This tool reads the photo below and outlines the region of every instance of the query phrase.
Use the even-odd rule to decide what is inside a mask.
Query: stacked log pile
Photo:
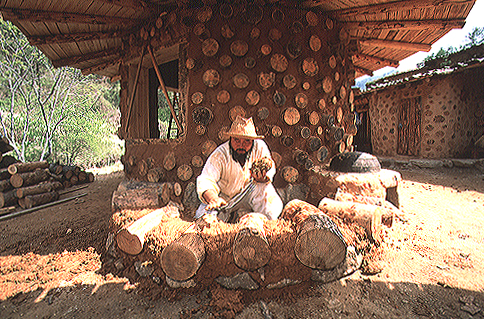
[[[23,163],[17,162],[10,165],[6,168],[0,169],[0,208],[4,208],[2,214],[10,211],[19,206],[24,209],[27,209],[58,200],[62,190],[71,186],[94,181],[94,175],[81,170],[77,167],[72,166],[52,165],[45,161]]]

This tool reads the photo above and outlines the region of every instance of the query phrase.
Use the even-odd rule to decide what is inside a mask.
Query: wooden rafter
[[[354,68],[356,72],[367,75],[372,76],[373,76],[373,71],[365,68],[359,67],[355,65]]]
[[[379,67],[388,66],[396,68],[399,66],[399,61],[387,59],[370,55],[359,53],[353,55],[353,57],[357,60],[368,62],[374,64]]]
[[[387,40],[375,39],[364,38],[360,38],[356,40],[358,40],[359,44],[368,46],[379,47],[389,48],[396,49],[411,51],[423,51],[428,52],[432,49],[430,44],[416,43],[404,42]]]
[[[88,32],[65,34],[48,35],[40,36],[32,36],[28,38],[30,45],[42,45],[56,43],[54,44],[71,43],[76,42],[97,40],[108,39],[120,38],[129,36],[134,31],[130,30],[119,30],[121,31],[99,32]]]
[[[370,30],[379,29],[387,29],[410,30],[421,30],[426,28],[431,29],[447,29],[462,28],[465,23],[465,19],[454,19],[448,20],[436,19],[434,20],[398,20],[376,21],[365,21],[343,22],[346,27],[352,29],[366,29]]]
[[[337,10],[331,11],[340,20],[345,19],[349,17],[353,17],[363,15],[387,13],[391,13],[400,12],[403,10],[414,10],[419,9],[434,8],[437,6],[446,5],[450,5],[469,4],[474,2],[474,0],[414,0],[410,1],[405,0],[399,1],[355,7],[347,9]]]
[[[151,5],[144,1],[140,0],[95,0],[97,1],[105,3],[119,6],[124,7],[128,7],[133,9],[142,10],[148,9]]]
[[[32,10],[12,8],[1,8],[2,13],[10,20],[22,21],[39,22],[73,23],[78,23],[102,25],[107,24],[129,26],[136,25],[139,21],[135,19],[107,16],[102,16],[85,14],[62,12],[55,12],[36,10]]]
[[[120,57],[122,51],[120,47],[117,47],[106,50],[88,53],[76,56],[73,56],[65,58],[52,61],[53,65],[56,67],[70,66],[87,61],[95,59],[107,57],[116,55]]]
[[[108,61],[86,68],[81,69],[81,73],[84,75],[87,75],[92,74],[107,68],[115,65],[121,63],[122,59],[121,57],[116,57],[112,59],[111,59]]]

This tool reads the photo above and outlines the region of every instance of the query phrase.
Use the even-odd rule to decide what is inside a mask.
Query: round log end
[[[118,233],[116,237],[116,241],[118,245],[119,249],[128,254],[132,255],[136,255],[140,253],[142,251],[143,247],[143,243],[141,239],[136,235],[129,233],[127,229],[123,229],[118,232]]]
[[[161,265],[163,270],[168,277],[174,280],[181,281],[186,281],[195,275],[200,267],[205,257],[205,251],[202,240],[198,234],[184,234],[181,238],[188,236],[193,237],[189,241],[194,245],[185,245],[186,240],[178,241],[178,240],[163,249],[161,256]]]
[[[313,228],[302,231],[296,239],[295,248],[295,254],[299,261],[306,266],[314,269],[327,270],[335,267],[345,260],[346,252],[346,245],[342,239],[328,228],[320,227],[313,227]]]
[[[264,266],[269,262],[271,255],[271,251],[268,242],[258,234],[254,233],[247,227],[243,232],[238,234],[238,240],[234,243],[233,252],[235,264],[239,267],[245,270],[250,271],[256,270]]]

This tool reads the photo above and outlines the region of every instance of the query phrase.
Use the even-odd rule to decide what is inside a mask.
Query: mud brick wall
[[[370,100],[370,108],[369,113],[371,124],[372,143],[374,155],[391,156],[398,155],[398,146],[399,108],[405,99],[419,98],[420,132],[420,143],[418,143],[418,156],[424,158],[470,157],[473,152],[473,144],[484,132],[484,99],[482,89],[478,88],[484,72],[480,70],[471,70],[464,72],[430,78],[389,88],[372,93]]]

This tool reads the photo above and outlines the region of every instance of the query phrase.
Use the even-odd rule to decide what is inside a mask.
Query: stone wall
[[[474,153],[473,144],[484,132],[484,99],[482,90],[478,86],[482,82],[483,70],[475,69],[448,75],[436,76],[422,80],[393,87],[372,93],[370,100],[370,109],[369,114],[371,123],[372,143],[374,154],[384,156],[393,156],[398,155],[398,130],[399,122],[398,118],[399,106],[405,98],[420,98],[419,108],[420,118],[420,140],[418,157],[427,158],[472,157]]]

